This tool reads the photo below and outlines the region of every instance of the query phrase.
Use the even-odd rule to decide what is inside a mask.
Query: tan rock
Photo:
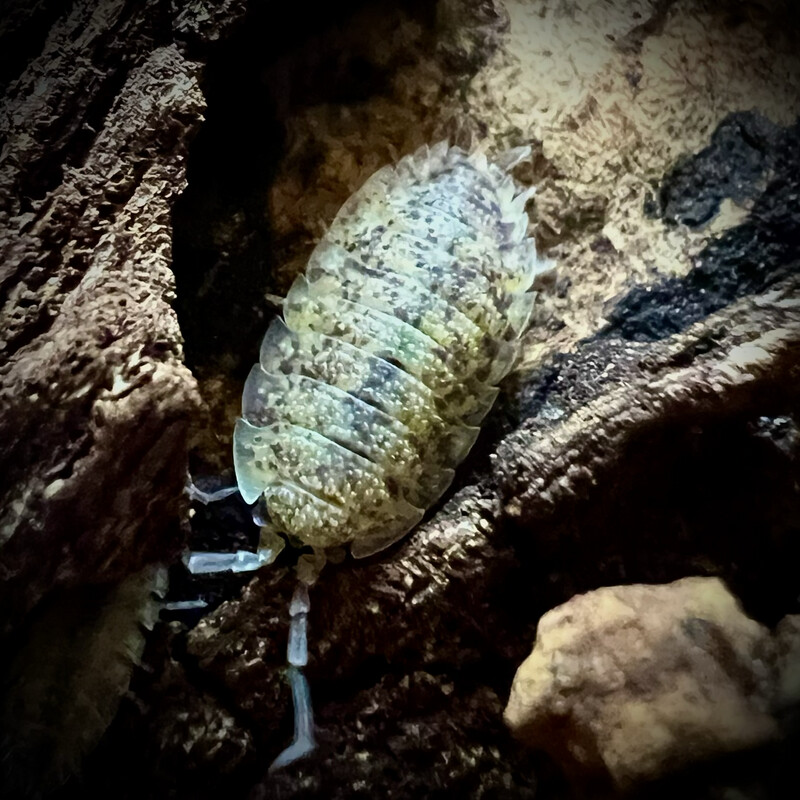
[[[772,644],[768,629],[747,617],[722,582],[715,578],[688,578],[663,586],[636,585],[604,588],[577,596],[541,618],[534,650],[517,672],[504,718],[514,734],[531,746],[548,751],[576,781],[601,782],[623,790],[703,758],[763,744],[778,735],[777,723],[771,713],[772,673],[767,665]]]

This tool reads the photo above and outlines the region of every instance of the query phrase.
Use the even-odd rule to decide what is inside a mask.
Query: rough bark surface
[[[7,633],[53,587],[118,580],[144,563],[166,557],[180,540],[179,501],[184,480],[187,422],[199,405],[195,382],[182,363],[182,337],[170,303],[175,297],[171,270],[171,206],[186,183],[185,166],[188,143],[203,117],[204,101],[198,85],[198,68],[159,32],[160,3],[75,3],[55,19],[40,52],[7,87],[1,115],[3,155],[0,165],[0,226],[2,314],[0,389],[2,592],[2,630]],[[13,37],[20,33],[11,26],[3,45],[13,52]]]
[[[524,389],[522,402],[533,399],[528,409],[537,411],[499,445],[495,459],[496,476],[504,494],[505,513],[530,529],[568,507],[572,498],[591,502],[592,494],[605,491],[604,475],[618,473],[620,464],[637,440],[654,434],[654,428],[688,427],[763,414],[779,415],[796,409],[800,396],[797,380],[800,361],[800,279],[794,275],[764,294],[742,300],[682,333],[657,343],[639,343],[616,339],[587,343],[578,356],[568,358],[542,399],[533,400],[537,387]],[[652,453],[640,452],[643,463],[625,465],[634,472],[652,462]]]

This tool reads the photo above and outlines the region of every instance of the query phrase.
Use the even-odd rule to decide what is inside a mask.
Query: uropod
[[[191,490],[204,503],[238,491],[252,510],[262,535],[257,553],[190,553],[185,562],[193,572],[255,569],[274,560],[284,545],[284,536],[311,547],[315,555],[298,562],[298,586],[291,601],[288,658],[295,713],[295,741],[273,762],[274,769],[314,749],[309,689],[301,670],[307,661],[306,622],[309,607],[308,592],[329,549],[347,545],[355,558],[367,557],[393,544],[410,531],[452,483],[454,471],[475,442],[481,422],[498,396],[498,384],[512,368],[533,306],[532,281],[551,264],[538,259],[533,239],[527,236],[526,203],[535,190],[517,185],[507,171],[529,155],[529,148],[514,149],[496,163],[444,143],[421,149],[374,174],[343,206],[310,257],[305,274],[296,279],[283,302],[283,317],[273,320],[262,342],[259,361],[248,376],[233,439],[237,487],[211,494]]]

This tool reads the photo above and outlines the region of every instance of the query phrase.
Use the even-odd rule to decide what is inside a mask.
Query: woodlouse
[[[253,517],[263,530],[258,553],[192,554],[187,562],[192,571],[250,570],[272,561],[283,546],[282,533],[322,554],[329,547],[348,544],[354,557],[370,556],[404,536],[451,484],[455,469],[473,446],[480,423],[498,396],[497,384],[515,364],[520,336],[528,323],[534,296],[529,290],[535,275],[551,265],[538,259],[533,239],[527,237],[526,203],[534,189],[519,187],[506,171],[530,154],[527,147],[506,153],[505,168],[443,142],[420,150],[375,173],[344,205],[311,256],[305,274],[296,279],[283,303],[283,317],[270,325],[243,391],[242,414],[234,430],[234,462],[238,490],[247,504],[256,504]],[[304,557],[298,564],[299,583],[291,604],[288,661],[295,711],[295,741],[273,762],[273,768],[287,764],[314,748],[313,723],[308,685],[301,671],[307,660],[308,585],[313,583],[323,560]],[[225,490],[210,496],[195,490],[194,496],[206,501],[231,493]]]
[[[534,295],[527,290],[543,266],[527,233],[525,205],[533,190],[520,188],[508,174],[481,155],[468,155],[444,142],[415,153],[376,173],[346,202],[311,257],[305,275],[297,278],[283,303],[284,316],[271,324],[244,389],[242,413],[234,432],[234,459],[238,489],[247,503],[262,502],[262,517],[275,529],[317,549],[350,542],[353,556],[367,556],[389,545],[409,531],[452,482],[454,471],[474,443],[480,423],[497,396],[497,384],[513,366],[519,338],[529,317]],[[524,148],[513,153],[512,163],[528,154]]]

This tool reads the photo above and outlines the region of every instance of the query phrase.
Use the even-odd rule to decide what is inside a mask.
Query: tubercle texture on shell
[[[234,431],[234,461],[240,493],[249,504],[263,497],[273,527],[317,548],[352,542],[351,553],[360,558],[384,548],[407,533],[449,486],[456,468],[474,443],[480,422],[497,397],[497,383],[511,370],[533,304],[532,280],[550,264],[538,260],[524,208],[534,189],[519,187],[505,171],[479,154],[470,155],[441,141],[376,172],[343,206],[310,258],[306,274],[296,279],[284,303],[284,317],[271,324],[245,387],[242,416]],[[504,159],[508,168],[528,156],[528,148],[517,148]]]

